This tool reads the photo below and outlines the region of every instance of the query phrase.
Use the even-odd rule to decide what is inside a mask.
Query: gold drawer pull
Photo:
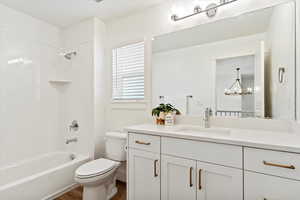
[[[193,174],[193,167],[190,167],[189,174],[190,179],[189,182],[189,186],[192,187],[193,187],[193,182],[192,178]]]
[[[269,166],[277,167],[289,169],[293,169],[294,171],[295,167],[294,165],[284,165],[272,163],[266,162],[268,161],[263,161],[263,164]]]
[[[199,186],[199,190],[202,190],[202,169],[199,169],[199,184],[198,182]]]
[[[149,146],[150,145],[152,144],[150,142],[148,143],[140,141],[135,141],[136,144],[145,145]]]

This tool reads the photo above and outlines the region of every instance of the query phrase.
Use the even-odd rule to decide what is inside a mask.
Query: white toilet
[[[76,170],[75,175],[75,181],[84,186],[83,195],[83,200],[108,200],[112,198],[117,192],[116,183],[116,172],[122,161],[126,161],[126,153],[125,151],[127,134],[118,132],[107,132],[106,137],[105,147],[106,153],[105,158],[98,159],[87,163],[81,166]]]

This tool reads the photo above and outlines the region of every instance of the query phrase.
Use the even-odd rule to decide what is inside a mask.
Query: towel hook
[[[278,77],[279,83],[283,83],[284,79],[285,68],[284,67],[280,67],[278,70]]]

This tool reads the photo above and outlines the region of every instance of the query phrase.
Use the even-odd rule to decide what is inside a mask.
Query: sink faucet
[[[205,109],[204,120],[204,127],[206,128],[210,128],[210,118],[212,115],[212,109],[208,107],[208,108]]]
[[[72,139],[67,139],[66,141],[66,145],[67,144],[74,142],[77,142],[79,140],[76,138],[70,138]]]

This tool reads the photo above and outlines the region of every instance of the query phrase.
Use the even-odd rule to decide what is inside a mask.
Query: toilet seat
[[[92,161],[85,164],[81,166],[76,170],[75,174],[76,178],[83,179],[91,178],[105,174],[109,172],[119,165],[118,164],[118,163],[114,161],[106,159],[99,159]]]

